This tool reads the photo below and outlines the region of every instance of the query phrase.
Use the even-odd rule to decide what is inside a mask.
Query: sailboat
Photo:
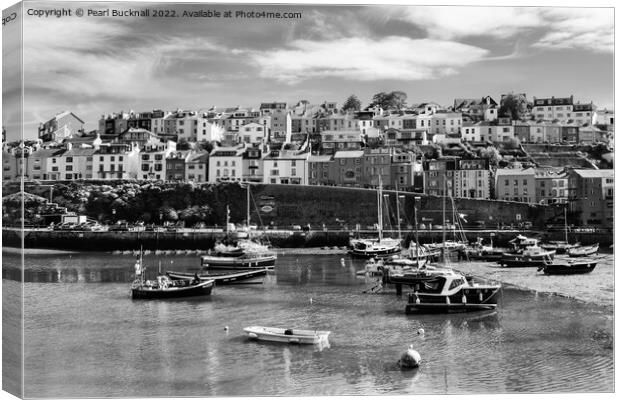
[[[442,243],[435,243],[427,244],[426,247],[431,251],[436,250],[434,251],[440,250],[443,258],[444,258],[450,253],[465,250],[467,241],[463,233],[463,229],[459,221],[461,217],[457,212],[454,200],[449,189],[448,180],[445,181],[447,194],[450,198],[452,210],[454,230],[456,240],[447,240],[446,237],[447,224],[446,213],[446,196],[443,196],[442,219],[443,217],[442,226]],[[462,233],[460,238],[456,238],[456,232]]]
[[[547,243],[541,245],[542,248],[546,250],[555,250],[556,254],[566,254],[569,250],[574,249],[580,246],[580,243],[572,243],[574,244],[569,243],[568,238],[567,213],[567,210],[565,206],[564,211],[564,225],[565,241],[550,241]]]
[[[349,253],[352,257],[367,258],[365,259],[376,258],[383,258],[392,256],[397,254],[401,251],[400,240],[398,239],[386,238],[383,237],[383,193],[381,179],[379,176],[379,187],[377,193],[378,234],[378,239],[354,239],[350,240],[350,248]]]
[[[272,251],[265,245],[252,240],[250,226],[250,201],[251,197],[250,190],[250,184],[247,182],[247,214],[246,218],[248,235],[247,239],[239,239],[233,247],[229,246],[223,247],[217,244],[214,252],[201,257],[201,264],[204,268],[217,269],[236,269],[274,267],[277,257],[276,253]],[[227,206],[227,228],[230,224],[229,215],[229,210]]]

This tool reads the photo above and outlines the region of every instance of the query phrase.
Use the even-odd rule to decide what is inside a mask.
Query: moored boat
[[[405,309],[406,313],[442,313],[465,312],[493,309],[497,308],[497,300],[502,286],[498,284],[480,284],[474,283],[461,274],[453,271],[445,271],[421,283],[416,291],[408,295],[408,302]]]
[[[574,248],[568,250],[567,252],[570,258],[571,257],[583,257],[595,254],[598,252],[599,248],[599,244],[597,242],[596,244],[589,246],[581,246]]]
[[[263,282],[264,277],[267,273],[267,268],[261,269],[251,269],[240,271],[235,271],[216,273],[203,274],[183,272],[167,271],[165,275],[169,276],[172,280],[191,280],[197,278],[202,281],[210,280],[214,280],[217,286],[225,285],[246,284],[254,283],[258,284]]]
[[[401,252],[400,241],[396,239],[384,238],[378,240],[362,239],[352,239],[350,242],[350,248],[348,252],[352,257],[369,259],[372,258],[383,258],[393,256]]]
[[[581,245],[578,243],[570,243],[563,241],[550,241],[539,246],[545,250],[554,250],[558,254],[564,254],[568,252],[573,249],[577,248]]]
[[[498,263],[502,266],[509,267],[538,267],[543,266],[547,263],[552,261],[555,255],[555,250],[545,250],[538,245],[538,240],[519,235],[518,237],[510,242],[514,244],[514,251],[509,253],[503,253]]]
[[[203,281],[199,280],[195,281],[185,280],[172,280],[165,276],[161,276],[156,280],[136,281],[132,284],[131,293],[133,299],[165,299],[186,297],[203,296],[210,295],[212,291],[215,281],[211,279]]]
[[[330,331],[325,331],[283,328],[256,326],[245,327],[244,330],[248,335],[248,337],[252,339],[284,343],[301,344],[318,344],[327,342]]]
[[[592,260],[556,260],[551,263],[546,264],[546,265],[539,268],[538,271],[542,270],[544,274],[551,275],[563,275],[584,274],[592,272],[596,266],[597,262]]]
[[[203,268],[214,269],[229,269],[274,268],[277,257],[275,253],[270,252],[268,253],[247,253],[238,257],[227,257],[207,255],[201,256],[201,264]]]

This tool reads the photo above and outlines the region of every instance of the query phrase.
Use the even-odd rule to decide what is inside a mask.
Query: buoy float
[[[417,332],[419,334],[417,335],[424,336],[425,332],[423,328],[419,328]]]
[[[224,328],[225,331],[228,331],[229,329],[228,325],[227,327],[226,325]]]
[[[310,299],[310,304],[314,303],[313,302],[312,296]]]
[[[408,349],[402,354],[398,362],[399,366],[404,369],[410,369],[419,367],[419,364],[421,360],[421,356],[417,351],[413,350],[413,345],[410,345]]]

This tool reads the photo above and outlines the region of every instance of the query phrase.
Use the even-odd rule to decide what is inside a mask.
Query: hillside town
[[[269,184],[314,185],[394,189],[455,198],[489,199],[538,204],[566,204],[571,211],[580,215],[582,225],[613,227],[613,182],[614,112],[570,97],[529,98],[524,94],[506,94],[498,101],[489,96],[473,99],[457,98],[450,107],[431,102],[407,105],[405,92],[376,93],[371,104],[363,108],[355,95],[350,96],[341,107],[336,101],[313,104],[303,100],[293,105],[282,102],[261,103],[258,109],[241,107],[167,111],[121,112],[102,115],[95,130],[86,132],[82,118],[70,111],[61,112],[39,126],[37,139],[9,143],[3,133],[3,183],[23,179],[34,181],[112,181],[123,180],[192,182],[196,183],[245,182]]]

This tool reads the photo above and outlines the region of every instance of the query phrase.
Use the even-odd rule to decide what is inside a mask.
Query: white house
[[[209,156],[208,181],[213,183],[221,181],[241,181],[243,176],[243,167],[242,158],[245,147],[243,144],[238,146],[220,147],[213,149]]]
[[[290,151],[282,150],[280,151],[273,151],[263,159],[264,167],[263,183],[280,184],[301,184],[308,185],[307,161],[310,155],[310,151],[301,153],[297,151]]]

